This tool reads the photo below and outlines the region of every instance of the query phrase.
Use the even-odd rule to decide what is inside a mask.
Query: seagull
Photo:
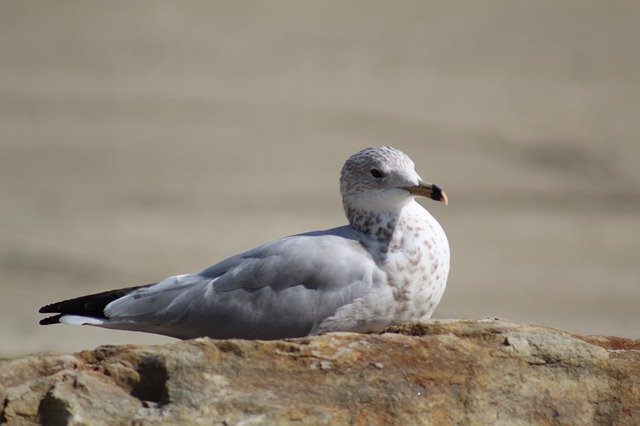
[[[60,323],[153,333],[184,339],[202,337],[271,340],[323,334],[329,332],[379,332],[390,326],[429,319],[443,295],[450,267],[450,253],[448,241],[442,227],[428,211],[415,201],[415,197],[426,197],[447,204],[447,197],[439,186],[425,181],[416,173],[413,161],[398,149],[384,146],[363,149],[347,159],[341,171],[340,184],[343,205],[349,225],[285,237],[238,254],[196,273],[172,276],[157,283],[102,292],[46,305],[38,312],[56,314],[39,321],[43,325]]]

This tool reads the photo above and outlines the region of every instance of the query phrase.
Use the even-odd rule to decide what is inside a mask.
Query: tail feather
[[[40,325],[47,325],[60,323],[60,318],[65,314],[56,314],[58,315],[48,317],[41,320],[39,322]]]
[[[74,315],[87,317],[108,319],[104,314],[104,308],[111,302],[136,290],[154,285],[155,283],[145,285],[112,290],[71,299],[58,302],[47,305],[39,309],[39,313],[56,313],[56,315],[42,319],[39,323],[42,325],[46,325],[59,323],[61,318],[66,315]]]

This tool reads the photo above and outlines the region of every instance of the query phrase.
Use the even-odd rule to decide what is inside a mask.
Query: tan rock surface
[[[82,424],[177,423],[222,424],[274,423],[319,424],[428,424],[471,423],[475,424],[582,423],[630,424],[640,421],[640,341],[610,337],[584,337],[544,327],[495,320],[459,321],[413,324],[394,328],[381,335],[341,334],[274,342],[200,339],[159,346],[105,346],[71,355],[44,353],[0,362],[0,419],[9,423]]]

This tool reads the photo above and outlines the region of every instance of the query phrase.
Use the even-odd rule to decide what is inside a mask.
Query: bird
[[[363,149],[348,158],[341,169],[340,190],[348,224],[339,227],[289,236],[259,246],[228,258],[197,273],[172,276],[156,283],[107,291],[53,303],[40,308],[39,313],[55,314],[39,321],[43,325],[60,323],[153,333],[184,339],[207,337],[218,339],[272,340],[317,335],[333,332],[379,333],[390,326],[429,319],[437,307],[445,289],[450,267],[449,243],[442,227],[432,215],[416,201],[416,197],[424,197],[448,204],[447,196],[441,187],[423,180],[415,170],[414,162],[404,153],[392,147],[382,146]]]

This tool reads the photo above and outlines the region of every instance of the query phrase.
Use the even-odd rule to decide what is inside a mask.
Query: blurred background
[[[342,162],[352,153],[367,146],[392,145],[412,156],[421,175],[446,189],[451,205],[422,201],[444,226],[452,246],[452,273],[436,318],[478,318],[492,316],[553,326],[581,333],[639,337],[640,308],[640,3],[588,1],[483,2],[385,1],[250,2],[90,1],[33,2],[16,0],[0,2],[0,356],[15,356],[37,351],[73,351],[110,343],[168,342],[170,338],[86,327],[38,326],[37,308],[47,303],[112,288],[155,282],[169,275],[198,271],[230,255],[281,236],[344,224],[337,181]]]

